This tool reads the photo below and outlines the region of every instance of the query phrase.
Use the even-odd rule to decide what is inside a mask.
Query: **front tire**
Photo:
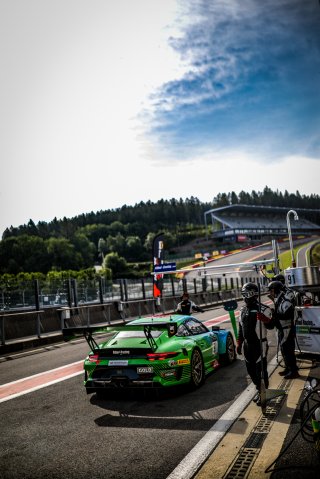
[[[199,349],[194,349],[194,350],[191,357],[191,373],[190,384],[193,389],[195,389],[199,387],[203,384],[205,379],[205,375],[203,359],[201,353]]]

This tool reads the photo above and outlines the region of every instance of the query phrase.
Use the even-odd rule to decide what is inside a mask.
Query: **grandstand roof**
[[[291,209],[287,207],[261,206],[238,204],[233,205],[227,205],[209,210],[204,213],[205,225],[207,226],[206,218],[208,214],[211,216],[212,226],[215,221],[216,228],[212,235],[219,237],[230,237],[231,235],[246,234],[252,236],[282,235],[287,235],[287,214],[291,211],[299,213],[297,221],[292,221],[291,225],[291,230],[297,234],[301,234],[320,233],[320,226],[312,222],[305,217],[307,213],[320,213],[320,209],[313,209],[297,208]]]

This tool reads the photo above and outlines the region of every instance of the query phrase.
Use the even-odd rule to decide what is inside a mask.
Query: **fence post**
[[[39,289],[39,280],[37,279],[34,280],[35,301],[36,311],[37,311],[36,318],[36,334],[38,337],[39,338],[41,337],[40,326],[40,312],[39,314],[40,309],[40,305],[39,296],[40,296]]]
[[[186,292],[187,290],[187,282],[185,278],[184,277],[182,281],[183,285],[183,292]]]
[[[100,275],[98,279],[99,291],[99,296],[100,304],[103,304],[104,303],[103,294],[103,289],[102,278]]]
[[[74,304],[75,308],[76,307],[78,306],[78,302],[77,287],[77,281],[76,279],[72,279],[71,282],[73,294]]]
[[[125,279],[123,280],[124,288],[125,301],[128,302],[128,295],[127,280]]]
[[[68,278],[67,283],[67,294],[68,304],[69,308],[72,308],[72,301],[71,284],[71,280],[72,279]]]
[[[123,285],[123,280],[121,279],[119,279],[120,289],[120,301],[123,302],[124,300]]]
[[[197,291],[196,278],[193,279],[194,287],[194,293],[197,294]]]
[[[144,278],[141,278],[142,292],[142,296],[145,301],[146,298],[145,287]]]
[[[40,297],[39,288],[39,281],[40,280],[36,279],[34,281],[34,285],[35,303],[35,307],[38,312],[40,309],[40,304],[39,295]]]
[[[175,296],[175,291],[174,280],[173,275],[170,275],[171,285],[172,292],[172,296]]]

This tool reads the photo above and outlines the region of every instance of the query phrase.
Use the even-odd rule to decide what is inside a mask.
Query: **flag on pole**
[[[163,264],[164,260],[164,233],[161,233],[154,237],[153,244],[153,271],[155,271],[155,267]],[[153,274],[153,298],[161,297],[162,293],[163,285],[163,274]]]

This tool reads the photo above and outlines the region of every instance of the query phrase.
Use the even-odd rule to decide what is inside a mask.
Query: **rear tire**
[[[226,342],[226,353],[220,355],[220,362],[222,365],[226,365],[230,364],[234,361],[236,360],[236,354],[234,341],[232,336],[230,333],[227,335]]]
[[[194,349],[194,350],[191,357],[191,371],[190,384],[192,389],[196,389],[202,385],[204,383],[205,377],[204,365],[202,355],[199,349]]]

